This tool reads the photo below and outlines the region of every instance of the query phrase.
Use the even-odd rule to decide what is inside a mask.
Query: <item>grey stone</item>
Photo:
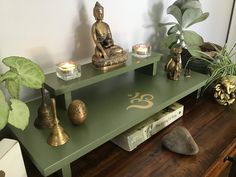
[[[187,155],[195,155],[199,152],[199,148],[190,133],[186,128],[182,126],[177,126],[179,127],[176,127],[170,132],[163,137],[162,142],[163,146],[172,151],[176,153]]]

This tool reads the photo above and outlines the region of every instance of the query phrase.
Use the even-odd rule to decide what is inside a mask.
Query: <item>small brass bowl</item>
[[[78,100],[73,100],[70,104],[68,110],[68,115],[71,122],[75,125],[79,125],[81,124],[86,120],[87,116],[87,109],[85,103],[83,101],[76,99]]]

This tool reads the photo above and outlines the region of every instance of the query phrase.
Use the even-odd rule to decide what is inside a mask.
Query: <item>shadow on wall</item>
[[[162,2],[160,2],[158,3],[150,5],[152,6],[151,11],[149,11],[149,16],[152,23],[152,24],[147,27],[149,27],[153,28],[154,33],[150,35],[151,36],[147,39],[149,40],[152,46],[154,52],[155,51],[160,52],[160,45],[161,41],[165,35],[166,34],[166,30],[165,28],[161,28],[159,27],[159,23],[160,23],[163,12],[163,10],[164,6]]]
[[[61,61],[55,61],[55,58],[52,57],[50,53],[47,49],[48,48],[42,47],[37,47],[29,49],[29,52],[28,50],[30,57],[30,59],[40,65],[41,69],[42,67],[45,73],[54,72],[55,70],[55,65],[58,64],[56,63]]]
[[[74,40],[75,44],[74,45],[74,49],[72,53],[72,59],[81,59],[91,57],[94,51],[94,47],[91,35],[91,25],[88,24],[88,17],[86,9],[84,5],[82,4],[83,5],[79,8],[78,9],[78,15],[79,21],[77,18],[75,24],[76,27],[74,33]]]
[[[154,32],[155,33],[151,34],[148,40],[150,42],[154,52],[155,51],[163,54],[163,56],[160,61],[158,65],[158,72],[164,72],[165,65],[166,63],[167,57],[169,50],[161,48],[161,42],[165,36],[166,34],[167,29],[164,27],[159,27],[159,23],[160,23],[162,18],[164,6],[162,2],[158,2],[160,3],[152,4],[151,12],[150,10],[149,15],[149,16],[152,23],[149,27],[152,27]]]

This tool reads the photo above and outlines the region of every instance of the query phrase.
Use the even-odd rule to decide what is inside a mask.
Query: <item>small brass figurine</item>
[[[236,98],[236,84],[230,80],[229,76],[224,76],[220,81],[214,88],[214,97],[217,102],[221,105],[227,106],[233,103],[235,103],[234,102]]]
[[[5,172],[1,170],[0,171],[0,177],[5,177]]]
[[[178,80],[180,76],[181,70],[181,62],[180,64],[181,58],[182,48],[180,47],[176,47],[171,50],[171,57],[165,67],[165,68],[167,72],[167,77],[172,80]]]
[[[68,110],[68,114],[69,118],[74,125],[78,125],[83,123],[86,120],[87,116],[87,110],[86,106],[84,102],[80,100],[73,100],[70,104]]]
[[[128,56],[126,52],[119,46],[114,44],[112,37],[111,31],[109,26],[107,23],[103,22],[104,13],[104,9],[97,1],[93,10],[93,14],[96,20],[96,21],[92,26],[92,37],[96,46],[95,49],[95,53],[92,58],[92,62],[95,66],[95,67],[99,69],[104,70],[122,65],[124,64],[127,59]]]
[[[54,146],[59,146],[64,144],[68,142],[69,138],[68,134],[65,132],[63,128],[59,125],[59,121],[57,117],[56,109],[56,105],[55,100],[53,97],[51,100],[52,101],[52,105],[54,120],[54,124],[51,134],[49,136],[47,141],[49,145]]]
[[[35,127],[40,129],[43,128],[52,128],[54,124],[53,115],[52,108],[51,110],[51,105],[48,105],[46,101],[45,94],[45,90],[43,85],[41,89],[42,101],[40,107],[38,109],[38,117],[36,118],[34,123]]]

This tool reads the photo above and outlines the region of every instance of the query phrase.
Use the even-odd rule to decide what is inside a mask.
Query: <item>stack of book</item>
[[[137,147],[139,145],[148,139],[153,135],[160,131],[182,116],[183,114],[184,106],[178,103],[174,103],[161,111],[152,116],[146,120],[128,130],[111,140],[114,143],[122,148],[127,151],[131,151]]]

